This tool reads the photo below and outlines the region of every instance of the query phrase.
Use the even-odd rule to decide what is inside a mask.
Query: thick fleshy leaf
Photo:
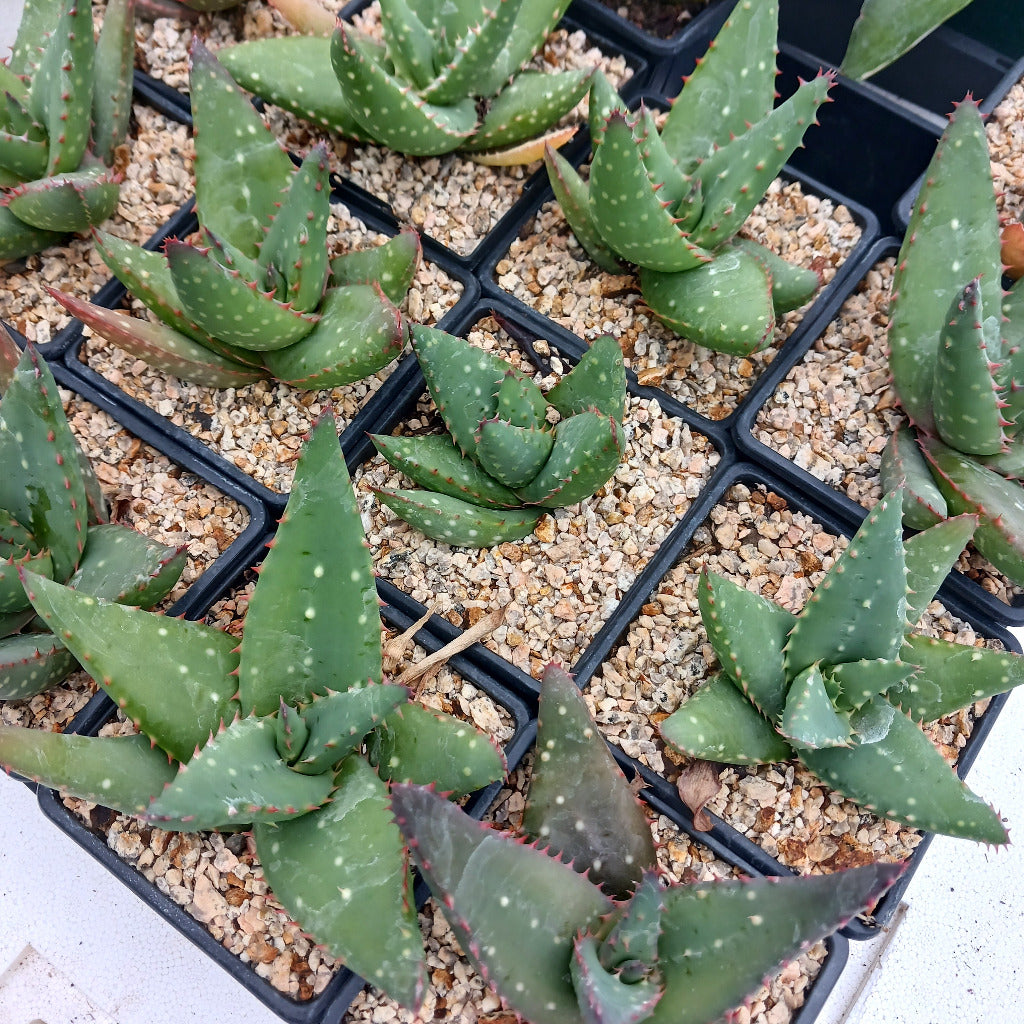
[[[418,490],[377,490],[377,495],[380,501],[416,529],[430,538],[458,547],[491,547],[500,543],[524,539],[535,529],[542,512],[519,508],[504,510],[479,506],[449,494]]]
[[[204,331],[230,345],[262,352],[289,346],[309,334],[317,323],[317,317],[300,312],[281,302],[217,260],[212,249],[199,249],[182,242],[168,242],[166,250],[171,276],[184,313]]]
[[[164,616],[82,594],[40,577],[26,575],[26,586],[34,607],[51,629],[139,729],[177,760],[186,761],[219,727],[221,721],[233,718],[238,706],[232,698],[237,686],[232,675],[238,663],[235,637],[200,623]]]
[[[52,371],[30,346],[23,354],[0,402],[0,464],[8,468],[0,477],[0,507],[31,532],[38,546],[50,550],[55,578],[65,581],[77,566],[83,550],[88,522],[88,507],[84,482],[79,465],[77,444],[70,430]]]
[[[909,4],[902,0],[865,0],[852,30],[841,69],[844,74],[856,80],[864,80],[890,64],[913,47],[943,22],[968,4],[971,0],[923,0]]]
[[[40,693],[64,679],[77,666],[74,657],[51,632],[29,632],[0,638],[0,700],[23,700]]]
[[[645,268],[640,269],[640,285],[644,300],[658,319],[683,337],[708,348],[730,354],[747,356],[762,349],[771,339],[776,324],[769,278],[762,261],[739,249],[727,249],[708,263],[679,273],[663,273]]]
[[[376,62],[358,37],[340,21],[331,40],[331,58],[337,78],[343,85],[349,110],[364,133],[374,140],[398,151],[416,156],[439,155],[456,149],[473,131],[477,123],[475,104],[469,96],[452,105],[429,104],[420,98],[405,84]]]
[[[145,736],[93,737],[64,734],[0,724],[0,765],[45,786],[129,814],[140,813],[174,776],[177,768],[160,749],[153,748]]]
[[[1024,493],[1019,482],[1006,479],[967,456],[961,454],[933,439],[928,439],[923,442],[926,455],[935,471],[935,478],[952,514],[971,513],[979,516],[980,521],[973,538],[974,545],[981,554],[1014,581],[1024,581]]]
[[[660,731],[667,742],[692,757],[735,764],[761,764],[788,760],[794,756],[792,748],[775,729],[739,691],[725,673],[717,673],[710,678],[668,718],[661,722]]]
[[[997,325],[994,320],[986,326],[979,279],[975,279],[964,287],[950,307],[938,341],[935,363],[932,411],[937,432],[945,443],[962,452],[979,455],[995,455],[1004,448],[1004,438],[1001,394],[993,378],[992,368],[1000,357]]]
[[[402,303],[414,279],[422,258],[422,248],[419,235],[413,229],[406,229],[377,246],[345,253],[331,260],[331,285],[336,286],[351,284],[377,284],[391,302],[397,305]]]
[[[411,331],[415,351],[431,396],[456,444],[464,454],[470,455],[475,447],[476,432],[481,422],[494,416],[497,408],[497,393],[510,365],[499,357],[472,345],[467,341],[440,330],[413,324]]]
[[[591,216],[604,242],[621,257],[646,268],[666,273],[691,270],[711,260],[711,254],[689,240],[662,203],[649,178],[634,131],[634,123],[623,110],[613,110],[596,139],[589,183]]]
[[[710,641],[724,671],[762,714],[771,721],[777,721],[785,707],[786,697],[785,661],[783,653],[788,636],[796,620],[795,616],[779,605],[719,575],[703,570],[697,596],[702,619]]]
[[[397,707],[408,702],[408,692],[404,686],[373,684],[360,686],[343,692],[333,692],[313,700],[311,704],[301,709],[299,716],[305,728],[301,730],[304,736],[301,746],[290,761],[295,770],[307,774],[319,774],[327,771],[361,746],[364,737],[386,716]],[[283,711],[280,718],[286,717]],[[295,718],[294,713],[287,717]]]
[[[474,456],[485,471],[505,486],[513,489],[529,485],[544,466],[552,452],[554,441],[554,431],[540,427],[525,427],[515,425],[499,418],[483,421],[478,429],[476,450]]]
[[[185,568],[187,548],[164,545],[120,524],[108,523],[89,527],[85,551],[76,573],[68,581],[68,585],[85,594],[150,609],[170,593]]]
[[[799,308],[811,299],[822,284],[822,275],[818,270],[797,266],[790,263],[770,249],[750,239],[738,236],[731,240],[732,245],[742,249],[759,261],[765,270],[770,282],[772,306],[776,315]]]
[[[852,733],[848,713],[839,712],[833,707],[819,666],[815,664],[807,667],[792,680],[788,693],[786,706],[779,724],[779,731],[801,754],[805,750],[849,745]]]
[[[918,667],[916,675],[903,685],[895,686],[885,693],[889,700],[900,707],[916,721],[932,721],[978,701],[1012,689],[1024,682],[1024,657],[1005,651],[975,647],[912,634],[906,638],[900,657]]]
[[[146,809],[145,819],[170,829],[196,831],[235,827],[260,822],[287,820],[308,812],[327,802],[333,789],[333,776],[329,773],[306,775],[292,770],[277,754],[274,725],[268,718],[235,718],[230,725],[224,726],[178,770],[176,777]]]
[[[367,740],[367,757],[384,780],[425,785],[434,784],[439,791],[458,796],[472,792],[504,776],[506,766],[502,753],[488,737],[467,723],[444,713],[433,711],[415,703],[407,703],[388,715]]]
[[[947,515],[946,501],[937,485],[911,428],[903,426],[892,434],[882,454],[879,471],[880,481],[883,491],[887,493],[900,489],[903,493],[903,518],[905,525],[913,529],[924,530],[934,525]]]
[[[119,180],[113,173],[101,168],[65,172],[26,183],[4,195],[4,204],[11,214],[37,230],[52,232],[86,232],[90,227],[103,221],[113,214],[119,199]]]
[[[786,162],[800,144],[808,127],[815,123],[817,110],[826,99],[835,76],[822,72],[810,81],[802,83],[793,95],[744,132],[718,148],[697,170],[703,185],[703,205],[699,222],[692,232],[692,242],[706,249],[716,249],[733,236],[746,220]]]
[[[772,109],[775,93],[775,55],[778,26],[778,0],[741,0],[734,8],[714,41],[674,101],[662,132],[663,142],[684,171],[710,156],[716,147],[724,144],[764,117]]]
[[[898,654],[906,628],[907,588],[902,531],[901,497],[897,494],[884,496],[866,517],[860,528],[817,587],[793,625],[785,651],[787,674],[791,678],[816,661],[833,664],[864,659],[892,659]]]
[[[827,681],[838,691],[834,701],[837,708],[847,711],[859,708],[879,694],[888,692],[894,687],[913,676],[916,670],[916,665],[906,660],[865,660],[848,662],[832,667]],[[907,651],[904,645],[903,654]]]
[[[541,683],[536,762],[522,825],[523,831],[556,856],[560,856],[614,898],[628,898],[639,884],[644,871],[655,868],[656,855],[646,815],[597,730],[584,699],[569,674],[558,665],[547,665]]]
[[[243,387],[270,375],[264,368],[241,363],[221,355],[171,327],[134,317],[126,313],[97,306],[65,293],[52,292],[55,298],[95,333],[159,370],[206,387]]]
[[[374,445],[389,464],[410,478],[416,485],[441,494],[446,494],[480,506],[499,508],[517,507],[520,503],[514,491],[500,484],[481,469],[475,462],[461,454],[448,435],[397,436],[370,435]]]
[[[876,864],[824,875],[709,882],[671,887],[664,892],[659,958],[665,992],[648,1020],[654,1024],[706,1024],[742,1002],[743,998],[758,988],[767,974],[872,905],[903,871],[902,864]]]
[[[1007,842],[1007,833],[996,812],[962,783],[928,738],[913,721],[896,710],[884,737],[852,747],[801,751],[801,759],[821,779],[839,792],[879,815],[924,830],[995,844]],[[864,708],[868,709],[885,698],[877,697]]]
[[[661,996],[660,977],[656,970],[638,980],[624,980],[620,975],[604,970],[600,962],[598,941],[593,935],[584,935],[574,942],[571,972],[584,1024],[638,1024],[646,1019]]]
[[[445,914],[462,948],[480,968],[483,975],[515,1011],[534,1024],[583,1024],[570,974],[571,943],[578,931],[594,929],[614,905],[596,886],[541,851],[492,832],[428,789],[396,785],[391,792],[394,814],[420,870],[435,896],[446,907]]]
[[[311,331],[294,344],[263,353],[265,364],[274,376],[299,388],[309,390],[340,386],[360,380],[382,369],[400,354],[404,346],[405,336],[399,312],[387,297],[376,286],[356,284],[329,289],[318,309],[318,321]]]
[[[421,939],[401,837],[388,808],[386,787],[362,758],[352,756],[343,763],[335,779],[337,787],[329,804],[317,811],[277,825],[257,824],[255,831],[257,852],[275,896],[315,939],[355,971],[407,1007],[418,1008],[427,984]]]
[[[625,411],[626,380],[621,347],[612,335],[602,335],[592,341],[574,368],[547,392],[546,401],[564,417],[593,409],[621,422]]]
[[[982,308],[996,310],[1001,300],[1000,271],[1000,241],[985,128],[976,104],[968,100],[957,105],[929,166],[897,260],[889,327],[890,367],[901,404],[913,422],[927,429],[932,426],[931,408],[936,347],[952,300],[969,281],[981,276]]]
[[[542,468],[529,483],[516,490],[523,502],[549,508],[567,506],[590,497],[612,477],[622,458],[621,429],[615,420],[594,411],[576,414],[560,421],[555,427],[553,444],[550,455]]]
[[[589,186],[566,159],[552,147],[546,147],[544,157],[550,183],[567,222],[577,240],[592,260],[602,269],[614,274],[622,273],[622,264],[615,252],[602,238],[591,211],[589,191]]]
[[[135,0],[113,0],[107,4],[95,52],[95,78],[92,100],[92,152],[105,164],[113,166],[117,147],[125,141],[131,110],[135,39],[134,26]]]
[[[481,122],[469,140],[460,146],[460,151],[476,154],[484,151],[510,148],[541,135],[576,106],[587,92],[590,74],[583,70],[548,72],[526,70],[515,76],[491,102]]]
[[[978,525],[978,516],[963,515],[948,519],[907,539],[904,544],[907,573],[907,621],[910,626],[916,624],[939,589],[973,535]]]
[[[18,550],[9,554],[6,544],[0,556],[0,614],[6,615],[22,611],[30,605],[19,575],[22,569],[51,578],[53,577],[53,564],[49,551],[33,552],[29,550]]]
[[[281,699],[290,704],[306,703],[313,695],[381,681],[380,617],[371,561],[365,545],[358,508],[338,441],[333,417],[325,416],[316,423],[297,463],[288,503],[249,603],[241,647],[239,694],[244,711],[264,715],[277,711]]]
[[[5,206],[0,205],[0,261],[15,260],[63,242],[68,234],[64,231],[47,231],[35,228],[20,219]]]
[[[256,256],[270,217],[292,179],[294,168],[288,155],[264,123],[248,99],[198,37],[194,37],[190,51],[190,97],[197,143],[195,165],[197,211],[204,226],[239,249],[250,258]]]

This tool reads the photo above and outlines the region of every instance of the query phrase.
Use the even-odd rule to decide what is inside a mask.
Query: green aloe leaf
[[[98,165],[87,169],[61,172],[24,184],[4,197],[5,206],[15,216],[37,230],[55,232],[84,232],[112,215],[117,206],[119,198],[119,186],[113,173]]]
[[[418,1007],[427,985],[422,944],[401,837],[388,808],[386,787],[364,759],[353,756],[344,761],[335,780],[336,788],[330,803],[317,811],[277,825],[257,824],[255,833],[257,851],[273,893],[289,912],[302,920],[303,928],[338,955],[347,965],[407,1007]]]
[[[978,517],[969,515],[963,515],[948,519],[909,538],[905,543],[908,594],[907,601],[907,621],[910,626],[917,623],[932,600],[973,535],[978,525]]]
[[[700,759],[747,765],[786,761],[794,756],[793,749],[724,673],[717,673],[711,677],[668,718],[661,723],[660,731],[666,741],[686,754]]]
[[[313,695],[381,681],[380,619],[373,572],[352,487],[338,441],[333,417],[323,417],[316,423],[297,466],[289,500],[249,604],[241,648],[239,691],[243,711],[264,715],[276,712],[282,699],[289,704],[306,703]]]
[[[26,575],[26,588],[37,612],[95,680],[102,685],[128,717],[147,735],[174,758],[183,762],[217,730],[221,722],[233,718],[237,710],[233,674],[237,666],[237,640],[228,634],[197,622],[163,616],[83,594],[37,576]]]
[[[511,508],[521,504],[515,492],[494,480],[474,462],[461,454],[448,435],[402,436],[370,435],[374,445],[389,464],[407,476],[419,487],[458,498],[476,505],[495,508]]]
[[[488,737],[467,723],[444,713],[433,711],[415,703],[407,703],[389,714],[367,740],[367,757],[386,781],[435,785],[438,791],[458,796],[465,795],[503,777],[507,768],[502,753]]]
[[[1019,686],[1024,680],[1024,659],[1003,651],[975,647],[912,634],[906,638],[900,657],[918,667],[918,673],[905,684],[892,687],[885,696],[917,721],[932,721],[973,703]]]
[[[377,283],[390,301],[397,305],[403,301],[414,279],[421,262],[422,250],[419,236],[413,229],[405,229],[380,245],[366,249],[349,251],[331,261],[331,286]]]
[[[145,819],[170,829],[196,831],[245,826],[251,823],[286,820],[306,813],[326,803],[333,789],[332,774],[308,775],[291,770],[277,753],[274,726],[268,718],[236,718],[227,726],[222,725],[216,734],[181,767],[172,782],[146,809]]]
[[[554,443],[554,433],[550,428],[532,426],[528,427],[519,426],[500,419],[490,419],[480,424],[477,435],[477,444],[474,456],[485,471],[505,486],[513,489],[527,485],[535,478],[551,454]]]
[[[578,937],[574,944],[574,954],[570,964],[572,978],[585,1024],[636,1024],[647,1019],[663,992],[659,974],[655,969],[639,980],[623,979],[621,975],[606,971],[600,962],[598,941],[592,934]]]
[[[882,490],[887,493],[900,489],[903,493],[903,522],[912,529],[924,530],[936,524],[948,514],[946,502],[936,482],[912,429],[902,425],[890,438],[882,454],[879,473]]]
[[[572,942],[578,931],[594,929],[614,905],[596,886],[539,850],[493,833],[427,789],[396,785],[392,791],[392,808],[418,866],[432,891],[446,906],[446,916],[460,944],[517,1013],[536,1024],[583,1024],[569,970]]]
[[[883,497],[875,507],[809,599],[791,631],[785,651],[787,674],[793,676],[815,662],[836,663],[867,659],[893,659],[899,651],[906,628],[907,589],[902,531],[902,504],[899,493]]]
[[[264,228],[293,177],[294,170],[288,155],[264,123],[247,97],[231,79],[220,63],[196,37],[190,49],[190,94],[195,132],[202,137],[202,145],[197,148],[195,166],[197,211],[204,226],[252,259],[264,237]]]
[[[42,692],[63,679],[73,670],[76,664],[74,657],[51,632],[30,632],[3,636],[0,640],[0,700],[23,700]]]
[[[880,815],[920,829],[996,844],[1007,842],[1006,830],[995,811],[962,783],[928,738],[913,721],[896,711],[884,736],[873,742],[863,742],[854,747],[801,751],[801,758],[824,782],[867,809]],[[864,708],[869,712],[885,698],[877,697]]]
[[[909,50],[944,21],[968,4],[969,0],[865,0],[852,30],[841,68],[844,74],[856,80],[864,80],[890,64]]]
[[[139,814],[176,774],[177,767],[144,736],[94,737],[55,733],[0,724],[0,765],[45,786],[129,814]]]
[[[505,510],[481,507],[453,495],[422,490],[377,490],[376,494],[381,502],[416,529],[428,537],[458,547],[491,547],[501,543],[523,539],[534,531],[542,512],[518,508]]]
[[[126,138],[131,111],[133,66],[135,42],[134,23],[135,0],[112,0],[105,8],[103,21],[95,51],[95,78],[92,101],[92,151],[105,165],[112,166],[115,162],[116,149]]]
[[[708,637],[724,671],[742,692],[767,719],[777,722],[786,704],[786,681],[784,648],[797,617],[776,603],[706,569],[701,574],[698,596],[699,608]]]
[[[665,273],[642,267],[639,276],[644,301],[659,320],[682,336],[700,345],[730,354],[747,356],[764,348],[772,339],[775,323],[775,311],[772,303],[770,279],[762,261],[741,249],[727,249],[708,262],[678,273]]]
[[[655,868],[656,854],[646,815],[606,745],[598,738],[585,700],[568,673],[555,664],[548,665],[542,676],[536,759],[522,830],[547,848],[552,856],[559,856],[613,897],[625,899],[636,889],[644,872]]]
[[[594,409],[606,416],[621,422],[625,413],[626,380],[621,347],[612,335],[602,335],[593,340],[576,365],[546,394],[546,401],[564,417]]]
[[[801,754],[808,749],[813,749],[848,746],[852,735],[849,714],[836,710],[826,689],[826,683],[819,666],[815,664],[808,667],[798,674],[791,682],[786,705],[779,724],[779,731]]]
[[[614,110],[608,117],[595,143],[589,182],[591,217],[602,239],[620,256],[645,268],[665,273],[691,270],[709,261],[711,254],[687,238],[653,189],[634,129],[634,124],[623,110]]]

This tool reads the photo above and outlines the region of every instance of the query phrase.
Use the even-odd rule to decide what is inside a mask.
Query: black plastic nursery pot
[[[695,690],[708,671],[702,659],[691,646],[673,655],[671,645],[660,667],[656,658],[640,663],[641,650],[628,640],[627,633],[653,616],[658,614],[658,603],[674,593],[681,608],[686,606],[685,580],[694,579],[716,548],[711,510],[731,500],[734,487],[762,496],[767,508],[804,517],[835,537],[853,535],[865,512],[852,516],[826,487],[801,485],[774,475],[769,467],[749,462],[742,456],[726,461],[685,520],[678,525],[572,669],[578,684],[588,693],[613,666],[612,688],[619,685],[636,653],[637,690],[647,705],[634,715],[641,720],[655,707],[653,720],[663,718],[676,707],[676,698],[658,692],[662,683],[656,673],[697,673],[691,681]],[[706,811],[712,828],[699,836],[727,856],[748,863],[756,873],[776,875],[808,870],[808,862],[793,867],[769,852],[757,837],[769,834],[760,814],[750,823],[738,825],[728,816]],[[851,939],[872,939],[891,919],[934,834],[924,832],[911,854],[894,858],[908,861],[908,868],[869,915],[852,920],[840,933]],[[979,635],[1019,654],[1022,648],[1013,636],[984,616],[972,602],[963,600],[951,577],[937,595],[949,614],[966,623]],[[620,748],[627,743],[612,739],[621,746],[615,753],[626,771],[638,774],[656,797],[676,806],[692,826],[692,818],[682,809],[674,785],[665,777],[676,773],[652,771],[646,751],[639,758],[628,757]],[[994,696],[972,723],[970,734],[956,756],[956,770],[961,779],[966,776],[1008,695]],[[875,859],[875,853],[844,843],[842,827],[835,833],[835,850],[820,870],[832,870]],[[752,778],[753,769],[735,769],[730,785],[742,787],[743,780]],[[798,822],[793,832],[799,850],[811,836]],[[856,831],[873,816],[861,811],[861,818],[851,817],[851,828]],[[623,734],[631,738],[633,713],[626,709]],[[664,754],[665,742],[656,738],[647,751]],[[674,636],[690,631],[691,623],[671,626]],[[779,792],[793,785],[784,764],[777,770],[787,777]],[[809,772],[803,783],[804,790],[816,783]],[[630,652],[615,661],[618,650]]]

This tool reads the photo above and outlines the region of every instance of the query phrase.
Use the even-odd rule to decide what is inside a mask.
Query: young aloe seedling
[[[621,274],[621,260],[637,266],[644,300],[659,320],[682,336],[706,347],[731,354],[748,355],[769,344],[777,314],[799,307],[811,297],[822,282],[815,271],[794,266],[756,242],[735,236],[810,126],[832,83],[832,74],[820,74],[773,110],[778,0],[740,0],[674,103],[660,131],[654,113],[643,106],[633,115],[601,74],[594,77],[589,104],[593,151],[589,181],[584,181],[567,161],[551,148],[544,155],[552,188],[578,241],[601,268]]]
[[[579,362],[546,396],[528,376],[513,369],[507,362],[443,331],[414,325],[412,342],[430,394],[451,436],[371,436],[380,454],[424,490],[378,490],[381,501],[425,535],[457,546],[484,547],[529,535],[545,509],[568,506],[590,496],[611,477],[622,458],[621,422],[625,403],[625,376],[621,349],[611,336],[598,337]]]
[[[335,22],[314,2],[281,4],[282,12],[301,28],[326,29],[327,35],[303,35],[251,41],[220,51],[221,60],[240,83],[261,97],[315,123],[352,138],[379,143],[412,156],[437,155],[459,150],[482,162],[496,164],[526,163],[541,158],[546,140],[561,145],[573,131],[556,131],[538,139],[582,99],[590,76],[584,71],[547,72],[524,69],[568,7],[568,0],[500,0],[490,5],[478,0],[456,3],[409,4],[406,0],[380,0],[384,45],[376,43],[342,20]]]
[[[403,841],[387,810],[388,780],[434,782],[443,790],[462,795],[503,776],[504,759],[487,737],[461,721],[410,703],[407,690],[383,681],[378,597],[360,518],[331,417],[319,420],[298,462],[288,504],[250,600],[241,639],[201,623],[163,617],[92,597],[24,570],[32,604],[144,735],[121,738],[63,736],[0,726],[0,764],[22,775],[172,830],[250,829],[273,893],[300,925],[356,971],[406,1005],[418,1006],[427,980]]]
[[[190,88],[196,139],[196,201],[201,235],[196,245],[170,239],[161,254],[142,249],[110,235],[97,233],[98,250],[114,274],[161,322],[135,319],[58,292],[53,295],[98,334],[167,373],[210,387],[239,387],[268,376],[304,390],[332,387],[358,380],[382,368],[400,353],[406,336],[398,308],[420,263],[420,244],[414,232],[404,232],[375,249],[328,257],[329,186],[326,148],[315,146],[297,170],[248,100],[202,43],[195,39],[191,49]],[[241,167],[246,187],[238,187]]]
[[[882,498],[801,611],[796,615],[726,579],[705,571],[700,579],[699,609],[721,669],[660,726],[663,737],[673,746],[696,758],[739,764],[760,764],[798,758],[832,788],[877,814],[922,829],[994,844],[1006,843],[1008,834],[998,815],[960,781],[917,723],[932,720],[1024,683],[1024,657],[1008,652],[964,646],[911,632],[978,524],[975,516],[959,516],[903,541],[900,491]]]
[[[394,786],[391,805],[416,862],[464,950],[514,1013],[534,1024],[592,1024],[611,1021],[707,1024],[734,1008],[780,964],[872,904],[900,873],[901,865],[878,864],[824,876],[663,885],[657,875],[654,851],[646,818],[598,732],[572,679],[559,667],[550,665],[543,676],[538,734],[538,774],[531,786],[524,825],[530,841],[525,843],[474,821],[427,788]]]
[[[72,653],[35,614],[18,574],[26,570],[68,584],[82,593],[150,608],[168,595],[184,569],[185,550],[159,544],[126,527],[107,521],[106,506],[94,472],[71,433],[51,370],[30,346],[22,355],[8,333],[0,327],[0,659],[0,699],[26,699],[61,681],[78,666]]]
[[[981,521],[972,541],[976,549],[1018,585],[1024,585],[1024,495],[1020,481],[1024,468],[1024,292],[1019,282],[1005,295],[1001,287],[1001,241],[984,126],[976,104],[967,100],[957,106],[929,166],[898,259],[890,308],[889,345],[893,383],[911,424],[894,434],[882,457],[881,480],[886,490],[902,484],[910,497],[904,508],[906,525],[921,529],[949,515],[973,512]]]
[[[26,4],[11,55],[0,67],[0,220],[0,262],[18,258],[64,241],[69,234],[83,232],[111,215],[118,203],[120,176],[113,170],[117,149],[125,140],[130,109],[134,45],[134,0],[112,0],[107,5],[99,41],[94,41],[91,3],[87,0],[33,0]]]

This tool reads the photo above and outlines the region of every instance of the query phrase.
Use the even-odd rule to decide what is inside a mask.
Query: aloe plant
[[[0,327],[0,617],[0,700],[26,699],[63,680],[78,665],[73,654],[35,614],[18,574],[27,571],[65,583],[84,594],[151,608],[169,593],[185,568],[185,549],[161,545],[126,527],[107,521],[106,505],[95,474],[71,433],[51,370],[30,346],[22,355],[8,333]]]
[[[567,0],[500,0],[489,6],[478,0],[455,4],[436,2],[415,5],[403,0],[381,0],[382,46],[342,20],[336,22],[315,3],[281,3],[279,9],[301,27],[334,35],[312,34],[249,41],[220,51],[220,58],[239,82],[259,96],[317,124],[357,140],[375,142],[413,156],[438,155],[458,150],[486,163],[523,163],[540,158],[545,140],[537,138],[573,108],[585,94],[589,75],[582,71],[543,72],[524,68],[569,6]],[[565,141],[566,132],[555,133],[559,143]]]
[[[778,314],[801,306],[822,283],[816,271],[791,265],[775,253],[737,233],[815,119],[833,81],[832,73],[818,75],[773,110],[778,1],[739,2],[674,102],[660,130],[656,113],[643,105],[633,114],[601,74],[595,75],[589,100],[593,155],[589,179],[585,181],[566,159],[549,147],[544,157],[553,191],[577,240],[602,269],[622,274],[622,260],[637,266],[643,299],[660,321],[684,338],[725,353],[747,355],[769,344]]]
[[[842,73],[857,80],[864,80],[886,67],[913,47],[922,39],[954,14],[969,4],[971,0],[915,0],[909,3],[904,0],[864,0],[851,34],[841,67]]]
[[[70,234],[83,232],[112,215],[118,203],[120,175],[114,171],[118,148],[125,140],[130,109],[134,45],[134,0],[112,0],[108,3],[98,41],[94,41],[91,3],[87,0],[28,0],[9,59],[0,64],[0,213],[0,262],[20,258],[66,240]]]
[[[411,703],[406,688],[383,681],[380,621],[372,567],[332,418],[317,423],[298,461],[288,504],[250,600],[241,639],[202,623],[160,616],[103,600],[22,570],[33,605],[140,730],[140,735],[115,738],[48,734],[0,726],[0,765],[45,784],[172,830],[249,829],[273,893],[300,925],[351,967],[406,1005],[418,1005],[427,980],[404,845],[387,809],[388,780],[429,782],[461,795],[503,776],[504,758],[487,737],[461,721]]]
[[[925,830],[996,844],[1007,842],[1007,832],[998,814],[960,781],[918,725],[1024,683],[1024,657],[1006,651],[964,646],[911,632],[977,525],[975,516],[958,516],[903,541],[901,520],[902,494],[898,491],[883,497],[797,615],[729,580],[704,570],[697,593],[702,618],[720,670],[661,724],[661,734],[674,747],[696,758],[747,765],[784,761],[796,757],[829,786],[878,815]]]
[[[169,239],[162,254],[142,249],[108,234],[97,233],[97,249],[116,277],[156,315],[158,322],[132,318],[56,291],[51,294],[98,334],[164,371],[209,387],[239,387],[269,377],[309,390],[346,384],[378,371],[401,352],[406,335],[396,304],[405,296],[420,261],[420,241],[408,230],[376,248],[329,258],[328,231],[330,187],[325,147],[315,146],[297,170],[246,97],[201,42],[195,39],[191,48],[190,89],[196,136],[196,199],[200,230],[198,244]]]
[[[383,457],[421,488],[377,491],[380,500],[425,535],[457,546],[484,547],[528,536],[545,510],[576,503],[591,495],[612,476],[622,457],[621,421],[625,403],[625,377],[621,349],[611,336],[598,337],[573,370],[545,395],[529,377],[513,369],[507,362],[443,331],[416,325],[412,328],[413,345],[430,394],[451,436],[370,436]]]
[[[1000,233],[983,122],[975,104],[967,100],[956,107],[925,176],[897,262],[890,306],[889,347],[893,384],[911,425],[897,430],[882,456],[882,487],[904,486],[911,498],[905,504],[906,525],[921,529],[947,516],[970,512],[981,518],[973,540],[975,548],[1015,583],[1024,586],[1024,493],[1020,481],[1024,466],[1024,288],[1018,283],[1005,295],[1001,287]]]
[[[646,818],[604,744],[571,677],[557,666],[549,666],[542,677],[537,773],[531,785],[524,822],[528,843],[473,821],[426,787],[394,786],[391,805],[416,861],[463,949],[516,1016],[536,1024],[593,1024],[600,1021],[707,1024],[737,1006],[779,963],[819,939],[868,906],[901,873],[901,865],[876,864],[826,876],[664,885],[659,881]]]

